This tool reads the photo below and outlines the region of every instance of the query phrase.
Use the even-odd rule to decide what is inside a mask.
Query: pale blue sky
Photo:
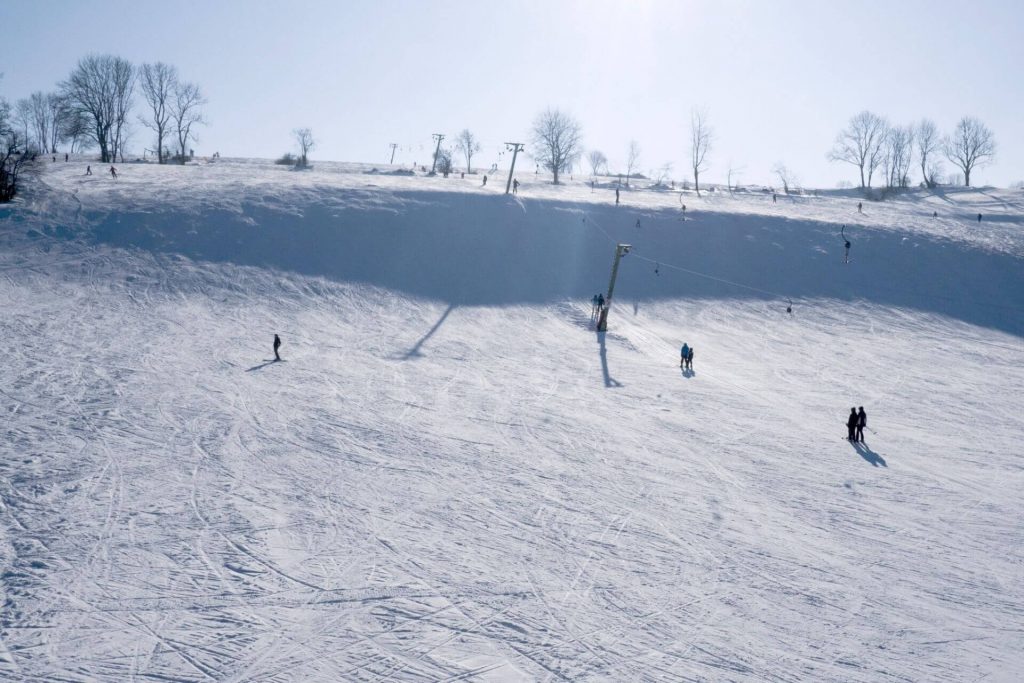
[[[531,121],[547,105],[567,110],[582,122],[586,147],[605,151],[614,169],[622,166],[630,138],[640,142],[644,172],[672,161],[677,179],[686,175],[690,110],[706,106],[717,136],[707,180],[724,182],[728,166],[743,167],[742,182],[769,183],[774,162],[785,162],[807,186],[832,187],[840,180],[855,180],[856,168],[827,162],[824,155],[849,117],[866,107],[900,124],[930,116],[945,133],[965,114],[978,116],[994,130],[1000,148],[996,163],[975,173],[976,184],[1004,185],[1024,178],[1024,97],[1020,71],[1024,61],[1024,2],[1005,0],[971,2],[899,0],[858,2],[766,1],[734,2],[558,0],[545,1],[286,1],[0,0],[0,31],[4,37],[1,93],[12,101],[37,89],[50,90],[88,52],[112,52],[138,63],[160,60],[175,64],[185,78],[198,82],[209,98],[209,126],[200,130],[197,153],[273,157],[292,148],[291,129],[309,125],[320,143],[312,158],[386,163],[391,141],[403,146],[395,161],[427,163],[433,131],[452,135],[467,126],[486,144],[478,163],[494,162],[503,140],[528,140]],[[148,131],[137,126],[132,146],[150,146]]]

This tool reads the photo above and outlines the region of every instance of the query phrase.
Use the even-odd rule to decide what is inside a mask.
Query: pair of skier
[[[864,443],[864,437],[863,432],[867,425],[867,416],[862,405],[858,410],[853,407],[847,421],[848,434],[847,441]]]
[[[592,319],[597,317],[604,306],[605,300],[602,294],[599,293],[594,295],[592,299]]]
[[[684,343],[681,349],[681,353],[680,368],[684,370],[692,370],[692,367],[694,355],[694,349],[684,342]]]

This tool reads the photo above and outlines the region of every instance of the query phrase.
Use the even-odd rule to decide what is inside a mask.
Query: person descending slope
[[[845,236],[845,225],[843,225],[841,229],[841,234],[843,238],[845,247],[844,263],[849,263],[849,253],[851,245],[850,241]]]
[[[859,417],[855,408],[851,408],[851,412],[846,424],[847,424],[848,432],[847,440],[854,442],[856,441],[856,429],[859,421]]]
[[[690,349],[687,343],[684,343],[681,349],[681,353],[680,368],[685,369],[686,364],[689,357]]]
[[[282,343],[279,336],[275,333],[274,337],[273,346],[274,353],[275,357],[275,361],[280,361],[279,349]]]
[[[113,179],[117,180],[117,172],[116,168],[112,165],[110,166],[109,172]]]

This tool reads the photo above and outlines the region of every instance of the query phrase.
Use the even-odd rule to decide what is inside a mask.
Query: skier
[[[977,217],[977,220],[979,224],[981,223],[982,219],[982,215],[980,212]]]
[[[687,356],[686,365],[686,369],[692,371],[693,367],[694,352],[694,348],[691,347]]]
[[[86,176],[90,176],[93,175],[91,170],[91,166],[89,165],[87,165],[87,169],[85,174]]]
[[[485,187],[487,183],[487,174],[483,175],[483,179],[482,186],[484,186]]]
[[[857,426],[856,431],[856,441],[863,443],[864,441],[864,435],[863,433],[866,426],[866,413],[862,405],[859,409]]]
[[[600,314],[601,311],[603,311],[605,304],[605,300],[602,293],[597,295],[597,303],[598,313]]]
[[[845,237],[845,225],[843,225],[841,229],[841,234],[843,238],[845,248],[844,263],[849,263],[849,253],[851,245],[850,241]]]
[[[933,211],[933,218],[937,218],[937,211]]]
[[[620,203],[620,192],[619,188],[616,188],[615,193],[615,204],[617,207]]]
[[[592,320],[596,317],[598,309],[599,294],[595,294],[592,298],[592,313],[591,318]]]
[[[513,183],[513,194],[517,194],[517,191],[520,184],[518,180],[514,178]]]
[[[117,178],[117,173],[116,169],[112,164],[109,171],[112,178],[116,180]]]
[[[862,213],[862,202],[858,202],[858,213]]]
[[[681,349],[681,353],[680,368],[685,370],[686,363],[689,357],[690,350],[688,345],[685,341]]]
[[[281,359],[279,353],[279,349],[282,343],[278,335],[275,332],[273,344],[273,348],[275,356],[275,361],[280,361]]]
[[[773,201],[773,205],[777,203],[777,194],[773,193],[772,197]]]
[[[67,163],[69,160],[69,155],[67,152],[65,155],[65,162]]]
[[[847,441],[856,442],[856,429],[859,421],[859,417],[855,408],[851,408],[851,412],[847,422],[848,434]]]

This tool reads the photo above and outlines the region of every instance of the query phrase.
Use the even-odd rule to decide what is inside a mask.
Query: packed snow
[[[624,190],[618,207],[609,180],[570,179],[560,187],[530,173],[511,197],[502,177],[371,174],[369,165],[320,163],[303,172],[261,161],[222,159],[188,166],[120,165],[117,180],[80,162],[49,164],[15,204],[0,208],[0,329],[7,360],[0,368],[0,592],[0,679],[34,681],[605,681],[650,680],[1016,681],[1024,674],[1024,479],[1020,398],[1024,382],[1024,194],[991,188],[917,192],[862,206],[850,191],[773,196],[760,188],[696,193],[660,188]],[[616,244],[633,245],[620,267],[607,334],[593,330],[590,298],[607,289]],[[844,440],[848,408],[863,405],[869,415],[865,445]],[[679,346],[695,347],[694,372],[679,371]],[[273,361],[273,334],[281,334],[283,362]],[[845,265],[842,233],[852,242]]]

